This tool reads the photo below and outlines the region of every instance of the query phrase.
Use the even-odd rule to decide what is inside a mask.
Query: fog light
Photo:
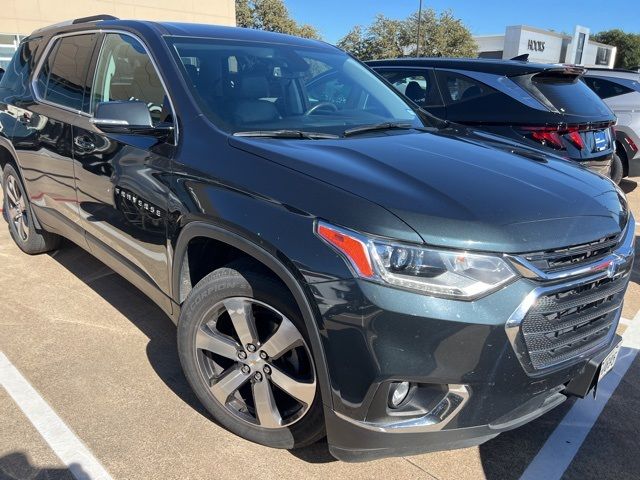
[[[410,389],[410,383],[405,381],[406,382],[395,382],[390,385],[389,403],[390,408],[396,408],[406,399]]]

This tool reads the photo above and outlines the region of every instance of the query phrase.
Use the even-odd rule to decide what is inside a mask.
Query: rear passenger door
[[[62,35],[49,42],[34,77],[33,91],[16,100],[15,104],[18,121],[13,133],[13,142],[24,177],[27,191],[38,220],[54,231],[59,231],[80,244],[85,240],[81,227],[74,178],[74,165],[72,143],[72,125],[83,115],[82,110],[86,77],[89,63],[97,40],[97,33]]]
[[[127,33],[108,33],[103,36],[88,77],[85,108],[87,112],[74,126],[72,134],[73,151],[77,165],[75,173],[78,191],[79,211],[89,244],[96,255],[117,271],[123,273],[147,293],[162,304],[166,304],[164,297],[153,296],[169,290],[166,221],[169,190],[170,163],[175,147],[175,135],[160,140],[152,135],[108,134],[102,132],[89,121],[98,103],[114,101],[145,101],[155,124],[174,121],[168,96],[150,55],[139,39]]]

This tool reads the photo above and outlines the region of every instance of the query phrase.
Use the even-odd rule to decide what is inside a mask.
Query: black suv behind
[[[340,459],[357,460],[478,444],[545,413],[572,395],[585,396],[616,359],[616,329],[633,259],[634,222],[623,195],[609,179],[501,137],[477,133],[430,118],[348,54],[324,43],[260,31],[210,26],[89,18],[36,31],[22,42],[0,84],[0,162],[3,169],[4,210],[12,237],[22,250],[33,255],[56,248],[62,236],[72,240],[128,279],[176,321],[178,350],[187,380],[203,404],[219,423],[242,437],[274,447],[295,449],[327,436],[331,452]]]
[[[580,67],[531,63],[517,60],[460,59],[439,58],[410,58],[366,62],[411,100],[438,117],[509,137],[569,158],[599,173],[610,176],[612,157],[615,151],[615,139],[611,128],[615,121],[615,116],[603,101],[579,80],[586,70]]]

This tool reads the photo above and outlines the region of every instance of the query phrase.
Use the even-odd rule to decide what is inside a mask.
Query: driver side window
[[[144,101],[149,109],[154,125],[162,122],[171,121],[171,112],[167,97],[157,72],[145,49],[139,41],[132,37],[122,34],[112,33],[106,35],[99,56],[93,83],[91,103],[91,112],[95,111],[96,105],[101,102],[120,101]]]

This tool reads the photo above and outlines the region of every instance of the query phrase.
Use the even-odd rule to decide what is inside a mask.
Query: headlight
[[[419,291],[429,295],[463,299],[473,299],[496,289],[515,278],[516,274],[505,260],[500,256],[439,249],[404,244],[373,238],[320,222],[317,227],[317,234],[345,257],[360,277],[408,289]]]

